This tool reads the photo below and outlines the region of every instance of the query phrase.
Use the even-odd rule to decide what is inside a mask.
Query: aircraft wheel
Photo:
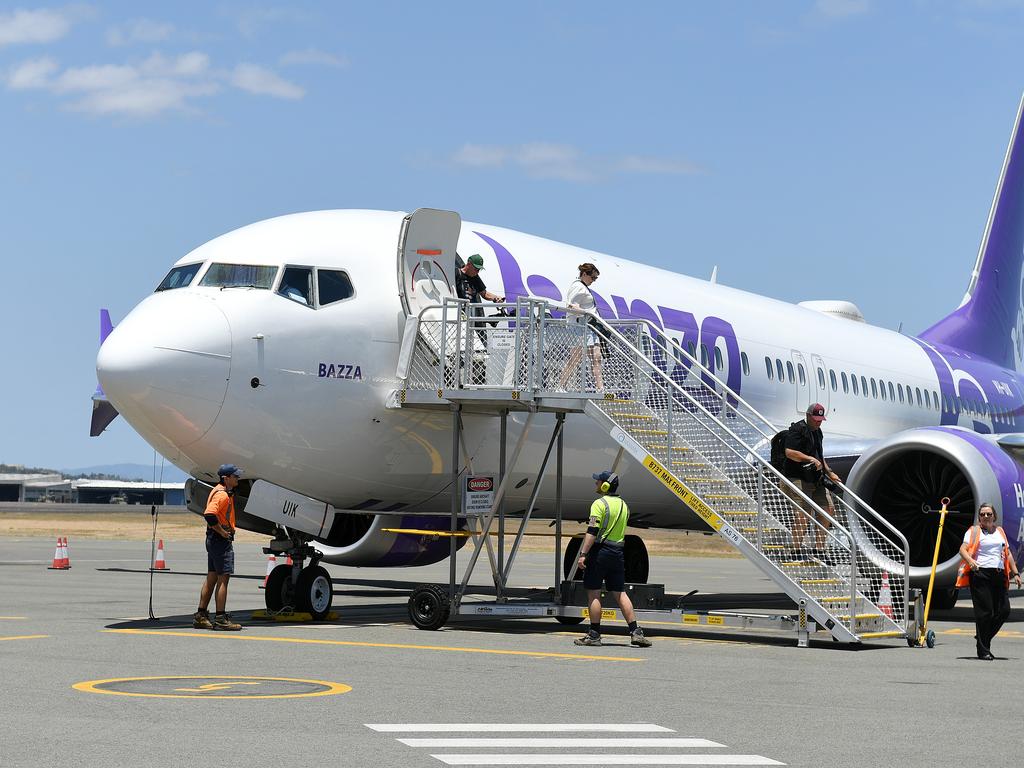
[[[572,617],[574,616],[555,616],[556,620],[561,624],[566,625],[578,625],[584,621],[584,617],[580,616]]]
[[[958,599],[960,589],[954,588],[949,589],[938,589],[933,591],[930,609],[938,610],[950,610],[954,608]]]
[[[650,561],[645,542],[640,536],[626,534],[624,544],[625,578],[626,583],[639,584],[647,584],[649,576]]]
[[[932,630],[928,630],[926,634],[926,644],[928,648],[934,648],[935,642],[935,632]]]
[[[296,590],[298,611],[309,612],[315,620],[323,620],[330,611],[333,594],[333,585],[329,574],[326,569],[321,566],[303,568],[300,574]]]
[[[281,564],[275,567],[268,576],[265,591],[265,602],[268,612],[279,612],[286,607],[295,605],[295,597],[291,577],[292,566]]]
[[[448,620],[450,613],[450,604],[447,588],[437,585],[430,584],[417,587],[410,596],[408,603],[408,610],[411,621],[417,628],[427,630],[436,630],[441,628]]]

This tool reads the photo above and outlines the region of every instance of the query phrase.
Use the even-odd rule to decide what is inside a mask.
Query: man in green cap
[[[456,273],[456,291],[459,298],[467,299],[472,303],[478,303],[484,300],[492,302],[503,302],[505,298],[489,292],[479,274],[483,268],[484,260],[479,254],[472,254],[466,262]]]

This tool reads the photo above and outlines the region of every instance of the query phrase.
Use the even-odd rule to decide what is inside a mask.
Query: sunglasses
[[[994,513],[990,512],[981,512],[980,514],[979,512],[979,517],[995,517]]]

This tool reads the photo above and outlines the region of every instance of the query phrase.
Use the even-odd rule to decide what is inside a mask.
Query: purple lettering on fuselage
[[[697,350],[701,344],[707,349],[707,367],[713,374],[717,371],[715,349],[720,340],[724,347],[728,388],[739,395],[742,384],[740,347],[734,329],[729,322],[719,317],[707,316],[699,325],[695,316],[689,312],[659,305],[656,310],[644,299],[628,299],[612,294],[612,305],[599,292],[591,291],[595,301],[597,313],[606,320],[623,320],[636,319],[646,322],[657,337],[665,333],[683,348]],[[473,232],[493,249],[501,274],[506,301],[513,302],[520,297],[539,297],[559,302],[563,301],[563,295],[553,280],[543,275],[529,275],[524,279],[521,267],[508,249],[492,238],[480,232]],[[661,349],[656,347],[653,362],[681,386],[685,386],[691,362],[683,356],[677,354],[669,361]],[[716,398],[712,402],[704,403],[706,407],[721,409],[721,401]],[[713,386],[712,382],[704,375],[705,383]]]
[[[981,433],[998,433],[1019,431],[1024,416],[1021,412],[1020,384],[1016,373],[984,360],[969,356],[953,348],[912,338],[924,350],[936,373],[942,403],[940,425],[957,425],[965,408],[971,415],[971,429]],[[992,418],[993,412],[999,413],[999,418]]]

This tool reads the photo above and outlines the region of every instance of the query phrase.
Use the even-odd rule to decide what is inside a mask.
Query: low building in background
[[[183,482],[159,483],[110,479],[68,479],[59,474],[21,473],[0,473],[0,502],[46,502],[94,504],[162,505],[181,506],[185,504]]]

